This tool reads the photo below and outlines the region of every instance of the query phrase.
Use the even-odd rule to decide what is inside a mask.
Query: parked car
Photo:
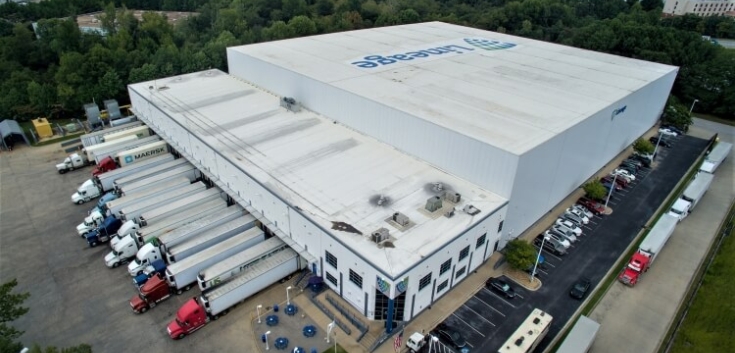
[[[609,175],[607,176],[600,179],[600,180],[603,184],[606,183],[610,183],[614,181],[615,181],[615,183],[624,188],[628,186],[630,184],[629,183],[626,179],[622,178],[612,178],[614,177]]]
[[[578,239],[576,235],[573,231],[569,230],[563,229],[557,226],[554,226],[549,229],[550,233],[556,234],[570,241],[570,243],[574,243],[578,241]]]
[[[574,224],[570,221],[560,218],[559,217],[556,221],[554,226],[557,227],[562,228],[560,229],[571,231],[573,234],[578,235],[582,235],[582,229]]]
[[[678,134],[670,129],[668,128],[661,128],[658,130],[660,134],[667,136],[671,136],[674,137],[678,136]]]
[[[575,207],[570,207],[566,209],[565,213],[568,214],[572,214],[580,218],[583,224],[587,224],[589,223],[589,219],[584,213],[579,210],[574,208]]]
[[[576,215],[569,213],[564,212],[561,216],[562,219],[568,220],[575,224],[576,226],[580,227],[584,224],[582,218]]]
[[[623,166],[628,167],[632,169],[634,174],[635,174],[639,171],[641,167],[640,167],[636,164],[625,160],[623,161],[622,161],[620,165]]]
[[[630,157],[637,160],[641,162],[646,167],[650,167],[653,159],[653,155],[648,154],[646,155],[635,153]]]
[[[642,168],[644,167],[644,163],[635,158],[631,156],[624,160],[625,162],[629,162],[634,164],[640,168]]]
[[[515,292],[513,288],[505,281],[501,279],[497,278],[489,278],[486,282],[486,287],[499,293],[504,295],[506,298],[511,299],[515,297]]]
[[[656,136],[652,136],[654,137],[649,138],[649,140],[652,144],[656,145],[657,144],[663,147],[670,148],[671,146],[671,144],[664,138],[660,138]]]
[[[577,209],[591,219],[594,215],[595,214],[585,207],[579,204],[575,204],[570,207],[572,207]]]
[[[571,245],[570,241],[568,240],[564,237],[554,232],[552,232],[548,230],[545,231],[545,232],[540,235],[543,236],[559,244],[565,248],[566,249],[568,249]]]
[[[616,175],[619,177],[625,178],[629,182],[633,181],[637,178],[632,174],[626,170],[618,168],[612,172],[612,175]]]
[[[612,188],[612,183],[609,181],[605,182],[602,182],[602,184],[606,189],[609,193],[611,186]],[[615,186],[615,190],[618,191],[619,191],[623,189],[620,185],[616,183]]]
[[[670,124],[663,124],[662,123],[661,128],[665,128],[677,133],[679,135],[684,135],[688,129],[688,125],[685,130],[683,130],[677,127]]]
[[[585,197],[578,199],[578,204],[586,208],[593,213],[598,216],[602,214],[605,210],[605,206],[602,204],[589,198]]]
[[[582,277],[574,283],[570,291],[570,296],[576,299],[583,299],[589,290],[591,286],[591,280],[586,277]]]
[[[544,249],[553,254],[558,256],[562,256],[567,253],[566,248],[558,242],[557,242],[550,238],[548,240],[544,240],[544,234],[540,234],[534,239],[533,244]]]
[[[454,347],[459,349],[465,347],[467,344],[466,340],[459,331],[455,329],[444,323],[441,323],[431,332],[436,336],[446,343]]]

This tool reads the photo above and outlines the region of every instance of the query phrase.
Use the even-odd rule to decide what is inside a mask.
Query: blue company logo
[[[617,109],[613,110],[611,118],[611,120],[615,118],[618,115],[624,113],[627,107],[627,105]]]
[[[133,162],[133,157],[131,156],[125,156],[125,161],[126,163],[130,163]]]
[[[516,44],[480,38],[464,38],[463,46],[454,44],[440,46],[390,55],[369,55],[350,63],[360,68],[369,69],[404,61],[410,61],[438,56],[446,54],[454,55],[458,55],[474,51],[478,48],[485,50],[497,50],[513,48]]]

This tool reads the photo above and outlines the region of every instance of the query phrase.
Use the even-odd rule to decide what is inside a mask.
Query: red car
[[[586,197],[582,197],[584,198],[579,199],[577,203],[583,206],[596,215],[600,215],[605,211],[605,207],[600,203]]]
[[[617,185],[624,188],[628,186],[628,181],[623,178],[614,178]],[[607,176],[599,180],[603,183],[610,183],[614,180],[612,176]]]

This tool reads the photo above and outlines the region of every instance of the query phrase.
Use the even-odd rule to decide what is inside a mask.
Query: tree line
[[[695,110],[735,120],[735,51],[725,49],[701,37],[705,35],[720,38],[735,38],[735,23],[732,18],[687,16],[668,18],[661,17],[662,2],[658,0],[278,0],[117,0],[107,3],[91,0],[48,0],[24,5],[9,3],[0,5],[0,118],[30,119],[40,116],[59,117],[80,115],[82,104],[114,98],[123,103],[128,101],[126,84],[212,68],[227,70],[225,48],[230,46],[348,30],[431,21],[440,21],[500,32],[681,67],[672,94],[685,106],[698,99]],[[75,23],[75,15],[102,10],[99,23],[106,34],[82,32]],[[147,13],[139,20],[128,9],[179,11],[194,11],[198,14],[171,25],[165,17],[156,13]]]

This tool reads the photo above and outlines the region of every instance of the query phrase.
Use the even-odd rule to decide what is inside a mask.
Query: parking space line
[[[496,326],[495,324],[490,321],[482,315],[470,307],[469,307],[466,303],[462,305],[467,308],[467,309],[471,311],[475,314],[477,315],[483,320],[489,323],[494,326]]]
[[[492,310],[496,312],[501,315],[501,316],[506,317],[506,315],[491,305],[480,298],[476,296],[472,296],[487,306]]]
[[[471,325],[458,316],[454,313],[452,313],[452,315],[469,327],[480,335],[481,335],[484,339],[485,335],[479,331]],[[495,327],[496,326],[492,323],[488,321],[489,323]],[[487,320],[483,318],[483,319],[487,321]],[[483,317],[481,316],[480,316],[481,318]]]
[[[517,309],[518,308],[514,305],[510,303],[504,299],[493,292],[487,289],[488,288],[484,288],[482,289],[489,292],[489,293],[497,298],[508,305],[515,309]]]

